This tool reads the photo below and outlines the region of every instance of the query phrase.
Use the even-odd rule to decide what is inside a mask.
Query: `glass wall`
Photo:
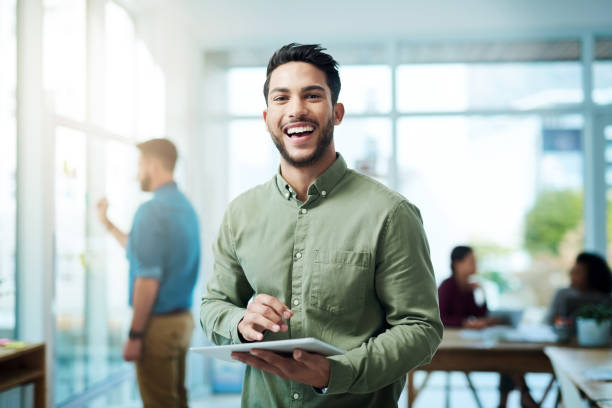
[[[449,61],[449,47],[437,55],[436,47],[414,53],[399,53],[401,61],[414,60],[397,65],[380,63],[380,56],[370,65],[346,65],[341,67],[342,90],[339,98],[346,108],[345,120],[335,130],[336,149],[344,155],[350,167],[369,175],[401,193],[421,209],[431,246],[433,263],[439,281],[449,276],[449,253],[455,245],[466,244],[475,246],[481,274],[491,307],[528,306],[540,311],[532,315],[536,320],[548,304],[555,289],[568,283],[568,270],[574,257],[583,247],[583,221],[582,72],[578,41],[559,44],[501,44],[467,50],[472,62]],[[261,88],[265,79],[265,68],[256,67],[228,67],[226,73],[227,128],[230,139],[230,199],[256,184],[267,181],[278,168],[278,156],[260,116],[265,104]]]
[[[598,104],[612,104],[612,38],[598,38],[595,42],[595,60],[593,66],[593,80],[594,84],[593,95],[593,101]]]
[[[16,126],[16,88],[17,80],[16,71],[17,67],[16,10],[16,0],[7,0],[0,3],[0,69],[0,227],[0,337],[13,337],[15,326],[15,289],[16,215],[16,163],[17,149]]]
[[[582,179],[581,116],[472,116],[414,117],[400,119],[398,126],[398,141],[399,191],[421,209],[431,247],[433,263],[440,278],[450,274],[449,257],[452,248],[460,243],[474,246],[478,257],[481,277],[486,279],[489,306],[493,308],[528,305],[545,307],[550,301],[554,289],[564,283],[571,260],[582,246]],[[575,207],[565,207],[575,203]]]
[[[51,102],[51,125],[55,143],[55,290],[54,395],[55,403],[62,404],[96,387],[118,378],[129,378],[133,365],[122,361],[122,348],[131,322],[131,311],[128,305],[128,267],[124,249],[107,233],[97,218],[96,203],[105,196],[110,204],[108,215],[121,230],[129,233],[132,218],[139,203],[149,197],[140,191],[137,179],[138,155],[134,143],[141,139],[165,135],[165,77],[144,43],[138,38],[133,20],[123,8],[111,1],[100,0],[92,10],[86,10],[87,2],[72,0],[46,0],[44,19],[44,85]],[[102,63],[87,74],[88,49],[94,37],[106,45],[95,53],[96,63]],[[108,395],[115,405],[135,395],[131,386],[129,393],[112,393]],[[105,406],[105,401],[98,401],[97,406]],[[87,28],[87,21],[93,21],[92,26]]]

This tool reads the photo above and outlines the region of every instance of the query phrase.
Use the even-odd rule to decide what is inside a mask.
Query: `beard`
[[[333,118],[331,118],[322,130],[321,136],[313,153],[306,157],[298,159],[291,156],[285,147],[283,140],[283,133],[279,138],[268,126],[268,130],[271,136],[273,142],[284,160],[294,167],[299,168],[307,167],[317,162],[322,157],[333,140],[333,135],[334,127]],[[313,121],[300,118],[299,122],[313,122]]]
[[[150,192],[151,190],[151,180],[150,176],[146,175],[148,176],[144,176],[140,181],[141,190],[144,192]]]

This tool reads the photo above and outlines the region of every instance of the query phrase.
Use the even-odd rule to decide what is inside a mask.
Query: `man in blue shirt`
[[[123,359],[135,362],[140,393],[145,407],[187,407],[187,395],[185,387],[185,358],[194,327],[191,311],[193,290],[198,274],[200,259],[200,243],[198,221],[195,211],[185,195],[179,191],[173,177],[177,154],[175,146],[168,139],[155,139],[136,145],[140,151],[138,178],[143,191],[154,192],[153,198],[140,206],[135,215],[129,235],[118,229],[107,217],[108,202],[104,198],[97,204],[100,219],[107,229],[126,250],[129,263],[129,301],[134,310],[129,337],[124,346]]]

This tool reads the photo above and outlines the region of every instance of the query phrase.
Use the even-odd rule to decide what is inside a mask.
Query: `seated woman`
[[[445,327],[455,328],[481,329],[500,323],[495,319],[489,318],[486,302],[481,305],[476,304],[474,291],[480,287],[477,283],[470,282],[470,277],[477,273],[476,260],[472,247],[466,246],[456,246],[451,253],[451,277],[443,281],[438,290],[441,319]],[[531,396],[523,375],[517,375],[509,376],[501,374],[499,387],[500,393],[500,408],[506,408],[509,392],[517,387],[521,392],[521,406],[530,408],[538,406]]]
[[[574,319],[579,307],[589,304],[608,303],[612,303],[612,298],[610,295],[612,291],[612,273],[606,261],[601,257],[593,253],[581,252],[577,257],[573,266],[570,271],[570,287],[559,289],[554,297],[547,315],[546,320],[548,324],[553,325],[556,318],[567,319]]]
[[[476,260],[472,248],[467,246],[456,246],[451,253],[451,266],[452,276],[442,282],[438,290],[440,313],[442,321],[445,327],[459,327],[475,329],[481,329],[496,323],[493,319],[487,318],[488,310],[486,302],[479,306],[475,300],[474,291],[479,287],[478,283],[470,282],[470,277],[476,273]]]

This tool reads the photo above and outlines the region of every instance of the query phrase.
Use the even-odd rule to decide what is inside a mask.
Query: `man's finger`
[[[263,334],[260,332],[256,330],[250,325],[245,323],[245,324],[240,331],[243,337],[248,341],[259,341],[263,339]]]
[[[254,300],[255,302],[260,303],[269,307],[275,310],[278,315],[284,318],[289,318],[293,316],[293,312],[286,305],[276,298],[272,296],[265,294],[258,294]]]
[[[230,355],[234,359],[242,362],[250,366],[264,371],[269,372],[283,378],[286,378],[286,375],[277,367],[255,356],[248,353],[234,352]]]
[[[309,353],[303,350],[299,349],[295,349],[293,353],[293,358],[297,361],[302,363],[308,367],[319,367],[320,355],[313,353]]]
[[[249,306],[248,310],[263,316],[272,321],[280,325],[284,324],[283,323],[283,319],[282,314],[277,313],[276,310],[266,305],[259,303],[252,302]]]
[[[249,322],[254,325],[258,325],[264,329],[266,329],[276,333],[281,330],[281,326],[278,324],[270,320],[263,316],[256,314],[252,314],[249,318]]]
[[[279,355],[273,352],[265,351],[266,350],[252,349],[250,354],[261,360],[266,362],[269,365],[274,367],[283,374],[283,377],[288,377],[295,372],[296,362],[291,358],[286,358]]]

